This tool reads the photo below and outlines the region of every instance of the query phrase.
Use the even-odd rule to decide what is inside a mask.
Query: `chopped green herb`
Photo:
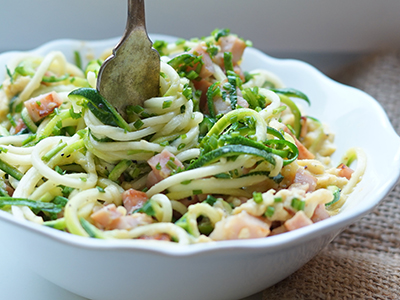
[[[219,42],[217,41],[222,37],[228,36],[230,32],[230,29],[217,29],[215,30],[210,34],[214,37],[215,41]]]
[[[65,74],[65,75],[59,77],[53,76],[55,75],[49,76],[43,76],[42,81],[42,82],[51,83],[59,82],[65,80],[69,77],[69,74]]]
[[[138,119],[134,124],[134,126],[136,129],[140,129],[144,124],[142,120]]]
[[[82,61],[81,56],[79,51],[74,51],[74,55],[75,65],[80,69],[82,69]]]
[[[181,45],[185,43],[186,41],[186,40],[182,38],[178,38],[176,42],[174,43],[177,45]]]
[[[169,44],[165,41],[161,40],[155,40],[153,44],[153,48],[157,50],[159,52],[160,56],[164,56],[165,55],[164,50],[168,45]]]
[[[124,172],[133,164],[132,160],[131,160],[126,159],[122,160],[113,168],[108,177],[108,179],[112,180],[113,181],[117,181],[123,173]]]
[[[98,186],[96,186],[96,187],[100,193],[105,193],[105,191],[102,187]]]
[[[60,196],[56,196],[51,202],[57,205],[59,205],[63,207],[67,204],[68,200],[67,198]]]
[[[175,170],[179,167],[171,160],[168,160],[168,163],[167,161],[166,165],[170,170]]]
[[[263,202],[263,200],[262,193],[258,192],[253,192],[253,199],[257,204],[258,202],[258,204]]]
[[[36,139],[36,134],[33,134],[31,135],[22,142],[23,147],[24,146],[30,143]]]
[[[265,216],[270,218],[271,217],[273,216],[275,212],[275,208],[272,206],[268,206],[265,213]]]
[[[176,70],[181,77],[187,77],[193,80],[197,78],[200,71],[202,67],[203,63],[201,56],[198,56],[194,54],[189,53],[185,53],[180,55],[179,55],[171,59],[168,63],[170,65]]]
[[[300,200],[302,199],[297,198],[293,198],[291,202],[291,206],[296,210],[298,210],[296,211],[304,210],[305,205],[305,201]]]
[[[206,50],[208,54],[209,54],[211,58],[215,57],[218,53],[219,51],[218,47],[214,46],[216,45],[209,44],[211,45],[207,45],[207,50]]]
[[[152,205],[153,204],[151,200],[152,199],[148,200],[147,200],[142,207],[134,211],[135,212],[144,213],[150,216],[155,216],[155,212],[156,213]]]
[[[10,83],[13,84],[14,80],[13,75],[12,76],[11,72],[7,66],[6,65],[6,69],[7,75],[8,75],[10,79]]]
[[[68,197],[70,194],[74,189],[75,188],[64,186],[61,185],[62,193],[64,197]]]
[[[169,108],[172,104],[172,100],[167,100],[163,102],[162,108],[164,109]]]
[[[212,206],[213,206],[218,199],[215,197],[211,195],[207,195],[207,198],[202,202],[204,202]]]
[[[0,159],[0,169],[6,173],[7,174],[18,180],[21,180],[24,174],[14,167],[10,165],[6,162]]]
[[[130,114],[134,113],[139,114],[144,111],[144,108],[143,107],[139,105],[134,105],[136,106],[129,105],[126,110],[128,114]]]
[[[255,74],[250,74],[249,72],[245,71],[244,74],[245,82],[248,82],[249,80],[253,79]]]
[[[54,170],[58,173],[62,175],[64,175],[66,172],[66,170],[64,170],[60,167],[59,166],[55,166]]]
[[[189,100],[193,98],[193,93],[192,95],[193,91],[192,88],[187,84],[185,84],[183,88],[182,94],[184,95],[187,100]],[[183,113],[182,110],[181,113]]]
[[[73,108],[71,107],[69,110],[69,111],[71,118],[76,119],[77,119],[81,118],[82,114],[81,112],[77,113],[75,113]]]
[[[130,170],[129,174],[132,178],[133,179],[134,179],[139,176],[141,171],[140,168],[136,168],[136,166],[131,172]]]
[[[82,227],[87,233],[91,238],[102,238],[103,236],[101,231],[100,230],[85,219],[82,217],[80,217],[79,220]]]
[[[15,120],[13,116],[9,113],[8,115],[7,113],[7,117],[13,127],[16,127],[17,125]]]
[[[44,155],[42,156],[42,160],[45,162],[47,162],[59,152],[68,145],[66,144],[68,143],[63,142],[61,143],[60,143],[55,147],[53,148]],[[61,156],[65,155],[62,152]],[[60,167],[56,166],[56,168],[59,167],[57,168],[61,169]]]
[[[259,94],[259,90],[257,86],[253,88],[247,88],[242,90],[242,94],[244,99],[249,103],[249,107],[253,109],[262,108],[266,107],[266,97],[263,95]]]
[[[207,100],[207,106],[209,111],[209,115],[214,118],[216,116],[215,112],[214,103],[214,98],[217,96],[221,96],[221,90],[219,86],[220,82],[215,82],[209,87],[206,94]]]
[[[224,55],[224,66],[226,71],[233,71],[234,69],[233,70],[232,53],[230,52],[225,52]]]

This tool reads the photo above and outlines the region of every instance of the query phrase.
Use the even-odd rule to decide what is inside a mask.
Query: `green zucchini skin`
[[[185,170],[189,170],[201,167],[212,163],[218,160],[223,157],[230,157],[239,155],[244,154],[248,154],[260,157],[267,161],[273,165],[276,163],[274,158],[271,153],[267,152],[268,151],[258,149],[250,146],[242,145],[228,145],[218,148],[207,153],[200,157],[186,168]]]
[[[103,123],[107,125],[113,126],[120,127],[127,131],[132,131],[128,124],[109,102],[96,90],[92,88],[81,88],[73,91],[68,95],[68,97],[77,101],[82,100],[86,102],[87,106],[96,117]]]
[[[339,201],[341,196],[341,189],[338,187],[334,185],[331,185],[326,188],[331,191],[333,195],[333,200],[328,203],[325,204],[325,206],[329,206]]]
[[[29,115],[29,114],[26,108],[23,108],[22,112],[21,110],[21,118],[29,130],[30,131],[35,134],[38,128],[36,124],[33,121]]]

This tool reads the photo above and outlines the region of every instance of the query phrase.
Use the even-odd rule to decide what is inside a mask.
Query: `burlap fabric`
[[[376,209],[340,234],[325,250],[295,273],[281,282],[263,292],[263,299],[396,299],[400,299],[400,184],[397,184],[390,194],[382,201]],[[400,51],[391,51],[368,56],[331,75],[333,79],[365,91],[379,101],[387,113],[397,133],[400,134]]]

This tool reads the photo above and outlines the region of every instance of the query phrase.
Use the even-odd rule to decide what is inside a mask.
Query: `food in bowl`
[[[352,148],[343,154],[343,159],[332,166],[331,156],[335,150],[333,134],[318,116],[307,116],[296,101],[310,104],[313,100],[297,89],[286,87],[279,77],[267,70],[260,69],[245,71],[241,68],[242,56],[249,43],[226,30],[215,31],[207,38],[175,41],[171,43],[159,40],[153,44],[161,55],[160,96],[149,99],[141,106],[128,107],[126,121],[96,90],[97,73],[103,61],[111,52],[91,60],[84,69],[78,52],[74,64],[67,61],[63,53],[53,50],[43,57],[27,54],[12,59],[6,66],[6,78],[0,89],[1,146],[0,165],[2,172],[0,208],[15,216],[77,235],[105,239],[150,239],[187,244],[236,239],[263,238],[297,229],[325,219],[337,213],[362,177],[366,166],[366,156],[360,148]],[[357,159],[356,168],[349,165]]]

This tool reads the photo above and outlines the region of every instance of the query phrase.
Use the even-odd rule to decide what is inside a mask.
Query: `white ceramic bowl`
[[[281,77],[287,86],[301,90],[309,96],[312,104],[306,111],[327,123],[336,134],[337,151],[333,158],[337,160],[349,147],[356,146],[364,149],[368,158],[368,164],[364,178],[350,197],[339,215],[307,227],[280,235],[261,239],[221,242],[184,246],[137,240],[108,241],[79,237],[25,221],[18,220],[0,210],[0,243],[16,256],[28,267],[50,281],[79,295],[92,299],[116,300],[122,299],[238,299],[253,294],[274,284],[288,276],[310,260],[347,226],[372,210],[397,182],[400,170],[400,141],[382,108],[373,98],[361,91],[333,81],[308,64],[298,61],[272,58],[255,49],[247,49],[243,61],[244,69],[266,68]],[[103,41],[89,42],[62,40],[48,43],[32,52],[43,55],[51,50],[62,50],[72,62],[73,51],[77,50],[98,55],[106,48],[116,45],[117,39]],[[9,58],[17,53],[4,53],[0,57],[0,68],[4,66]],[[152,35],[153,39],[173,39],[165,36]]]

